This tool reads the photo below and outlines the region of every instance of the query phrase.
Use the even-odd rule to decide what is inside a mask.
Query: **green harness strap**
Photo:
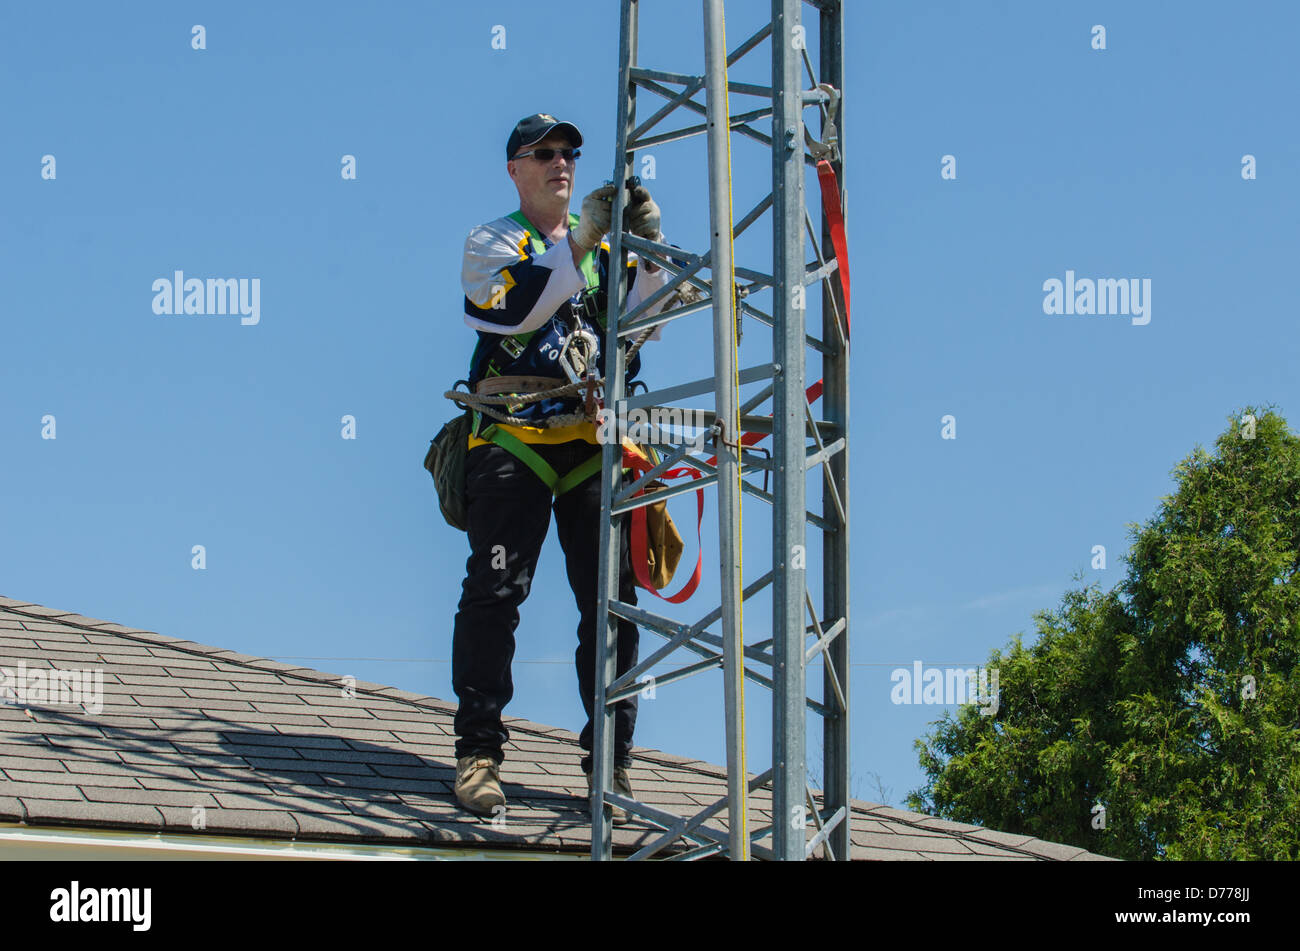
[[[562,477],[533,449],[513,435],[502,430],[495,423],[486,428],[479,437],[490,441],[514,455],[535,473],[557,498],[602,469],[602,452],[598,451],[595,455],[579,465]]]

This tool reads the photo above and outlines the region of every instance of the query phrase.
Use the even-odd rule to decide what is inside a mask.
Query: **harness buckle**
[[[584,329],[578,329],[571,332],[566,338],[559,354],[557,362],[570,383],[583,383],[589,372],[595,374],[594,361],[600,344],[594,334]]]
[[[598,299],[599,295],[599,288],[588,288],[579,295],[577,304],[570,303],[571,312],[578,317],[594,322],[602,314]]]

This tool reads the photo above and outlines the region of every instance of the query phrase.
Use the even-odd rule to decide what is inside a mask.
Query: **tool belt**
[[[495,376],[485,378],[474,386],[475,395],[495,396],[503,394],[509,396],[523,396],[554,389],[567,385],[572,381],[564,378],[527,376]],[[516,413],[524,406],[524,402],[505,403],[506,413]]]
[[[511,376],[495,376],[482,379],[475,387],[474,392],[479,395],[519,394],[548,390],[566,385],[569,381],[565,378],[553,377]]]

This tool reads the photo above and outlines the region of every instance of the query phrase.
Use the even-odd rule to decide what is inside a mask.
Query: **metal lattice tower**
[[[842,189],[843,13],[840,0],[771,0],[771,20],[728,54],[725,46],[722,0],[703,0],[704,71],[697,76],[644,68],[636,60],[641,0],[622,0],[615,182],[632,175],[637,151],[695,135],[706,135],[710,238],[707,248],[684,251],[613,229],[611,261],[623,262],[629,249],[673,273],[668,285],[632,311],[626,311],[625,266],[612,266],[605,405],[620,412],[674,407],[675,401],[714,394],[714,410],[703,414],[711,433],[703,452],[659,432],[660,464],[628,486],[621,485],[621,450],[613,440],[604,444],[598,631],[593,762],[592,858],[611,859],[611,828],[604,802],[616,804],[666,830],[632,857],[646,859],[683,835],[694,845],[680,856],[802,860],[814,854],[849,860],[849,658],[848,335],[844,297],[836,279],[830,224],[818,203],[806,204],[807,175],[820,158],[830,162]],[[680,816],[613,793],[613,703],[642,689],[638,677],[680,649],[700,658],[654,678],[659,689],[697,672],[722,668],[729,794],[692,816]],[[618,600],[619,535],[613,521],[649,499],[631,496],[662,471],[683,463],[699,468],[705,478],[655,494],[654,501],[706,486],[715,491],[721,603],[696,621],[681,621]],[[622,339],[655,324],[712,313],[714,375],[627,397]],[[730,147],[733,133],[771,152],[771,192],[737,221],[731,208]],[[743,712],[745,682],[769,686],[773,695],[771,765],[751,780],[747,772]],[[614,647],[619,616],[666,640],[617,678]],[[742,552],[741,499],[745,493],[772,506],[771,550]],[[771,274],[733,261],[733,239],[750,228],[771,224]],[[823,795],[815,798],[806,777],[806,711],[823,716]],[[765,43],[771,54],[771,87],[727,80],[727,68]],[[742,602],[771,586],[770,638],[744,640]],[[750,340],[761,361],[739,369],[737,335],[743,315],[771,327],[771,343]],[[770,785],[773,823],[750,829],[748,796]],[[685,283],[700,289],[703,298],[648,318],[645,312]],[[807,399],[805,357],[809,347],[821,358],[821,403]],[[821,468],[821,514],[807,511],[808,472]],[[771,458],[749,450],[740,437],[744,432],[771,433]],[[667,101],[637,124],[637,89],[653,93]],[[823,672],[820,699],[807,696],[806,667],[820,656]],[[821,332],[807,333],[805,314],[818,286],[821,290]],[[758,109],[731,115],[728,94],[758,97]],[[664,119],[687,110],[695,123],[665,131]],[[821,568],[820,610],[814,601],[806,576]],[[819,140],[804,125],[804,111],[820,113]],[[612,221],[621,222],[626,191],[617,189]],[[760,391],[740,402],[740,385],[767,381]],[[820,550],[808,547],[808,525],[823,534]],[[758,578],[741,578],[742,564],[762,567]],[[771,493],[745,477],[771,475]],[[770,293],[770,314],[750,300]],[[819,75],[814,73],[808,47],[817,44]],[[726,829],[708,822],[725,807]],[[808,26],[800,23],[805,2],[814,13]],[[756,413],[770,399],[771,416]],[[752,124],[770,118],[768,132]],[[750,616],[752,629],[769,627]]]

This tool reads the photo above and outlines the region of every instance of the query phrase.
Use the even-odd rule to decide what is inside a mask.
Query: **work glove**
[[[612,214],[612,199],[615,188],[611,185],[607,185],[594,190],[583,199],[578,226],[572,233],[572,239],[585,251],[590,251],[610,229]]]
[[[633,234],[651,240],[660,241],[661,210],[644,186],[639,186],[633,190],[626,218],[628,230]]]

